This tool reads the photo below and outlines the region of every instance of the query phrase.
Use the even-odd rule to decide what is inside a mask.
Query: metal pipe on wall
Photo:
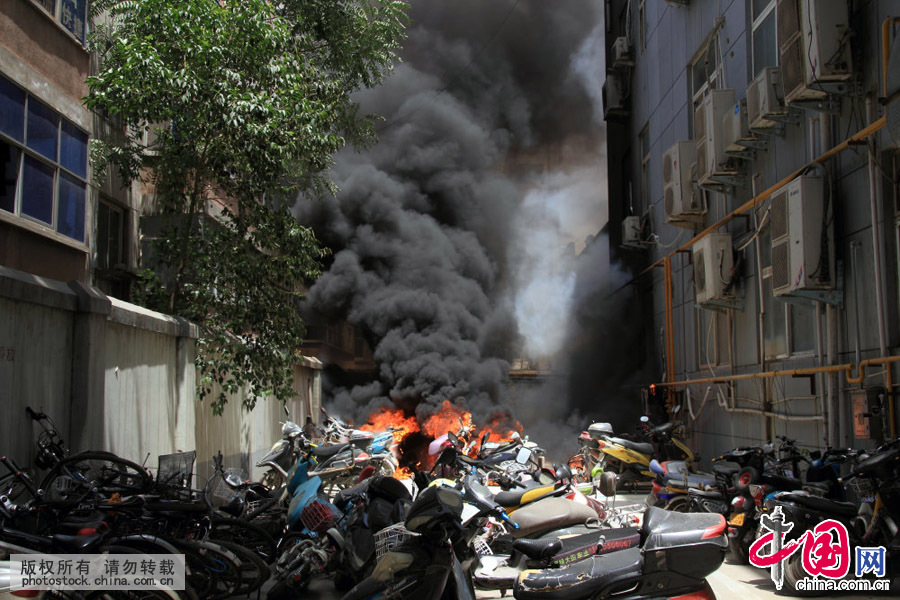
[[[874,269],[876,304],[880,355],[884,357],[887,353],[886,317],[884,302],[884,251],[882,243],[880,214],[879,207],[882,194],[882,183],[876,162],[876,139],[873,137],[868,140],[868,163],[870,208],[872,224],[872,239],[875,264]],[[871,94],[866,97],[867,117],[870,123],[875,121],[875,105]]]

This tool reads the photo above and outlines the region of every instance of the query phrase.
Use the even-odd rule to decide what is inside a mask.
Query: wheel
[[[44,493],[45,500],[50,503],[73,504],[92,494],[97,494],[107,497],[115,493],[123,495],[133,495],[150,492],[154,484],[152,476],[140,465],[105,452],[84,452],[67,458],[59,463],[47,474],[40,486]]]
[[[738,564],[745,565],[749,564],[749,555],[751,543],[746,539],[749,535],[748,531],[743,533],[739,532],[737,536],[733,537],[729,537],[728,541],[729,547],[729,552],[733,563]]]
[[[809,597],[822,595],[823,591],[809,590],[801,590],[797,588],[797,582],[809,576],[802,564],[802,551],[795,551],[784,564],[784,575],[783,584],[781,592],[790,595],[804,597]]]
[[[215,543],[229,550],[239,558],[241,563],[239,568],[240,576],[240,583],[234,591],[234,595],[248,595],[259,589],[268,579],[271,573],[270,569],[264,561],[254,552],[237,544],[231,542],[219,541]]]
[[[748,489],[749,485],[754,484],[759,481],[760,475],[758,470],[750,465],[740,470],[737,475],[737,480],[735,484],[735,487],[738,492],[743,492]]]
[[[692,504],[690,498],[684,495],[680,495],[673,498],[666,504],[664,508],[669,511],[685,513],[692,512]]]
[[[263,476],[260,481],[261,484],[269,490],[272,491],[279,489],[284,483],[284,478],[281,473],[274,469],[269,469]]]
[[[240,520],[214,516],[211,521],[211,525],[208,538],[213,541],[222,541],[231,542],[242,546],[256,553],[266,564],[272,564],[277,558],[276,542],[270,534],[261,528],[250,523]]]
[[[392,477],[395,471],[397,466],[392,456],[389,456],[382,460],[378,470],[378,474],[383,475],[387,477]]]

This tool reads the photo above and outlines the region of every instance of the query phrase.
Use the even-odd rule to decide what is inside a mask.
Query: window
[[[33,0],[34,3],[40,6],[83,44],[85,41],[87,9],[87,0]]]
[[[815,350],[816,331],[815,322],[815,308],[812,304],[802,303],[790,303],[774,296],[772,281],[771,252],[771,236],[767,227],[757,240],[760,245],[763,283],[763,306],[765,314],[764,339],[765,359],[787,358],[793,355],[809,354]]]
[[[717,32],[715,32],[696,55],[690,66],[690,71],[693,108],[697,108],[711,89],[716,89],[724,79]]]
[[[125,229],[124,212],[122,208],[101,199],[98,205],[97,214],[96,269],[109,270],[125,263]]]
[[[778,53],[776,29],[776,2],[772,0],[752,0],[752,33],[751,37],[752,51],[752,70],[754,78],[764,67],[778,65]]]
[[[61,234],[80,242],[85,242],[85,220],[88,135],[43,103],[0,76],[0,169],[4,175],[0,188],[0,209],[48,227]]]

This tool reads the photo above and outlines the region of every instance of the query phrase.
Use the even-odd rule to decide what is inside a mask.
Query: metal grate
[[[300,519],[305,528],[316,533],[323,533],[329,528],[342,516],[339,510],[324,497],[320,497],[311,501],[303,508],[300,515]]]
[[[788,204],[789,192],[786,188],[772,196],[770,212],[771,232],[771,240],[776,241],[790,233]]]
[[[697,140],[698,144],[706,139],[706,118],[707,102],[705,101],[695,108],[694,121],[695,140]]]
[[[781,56],[782,76],[784,93],[787,99],[805,87],[805,81],[802,37],[798,36],[791,44],[782,51]]]
[[[706,292],[706,277],[705,254],[704,249],[701,248],[696,251],[694,255],[694,279],[697,296]]]
[[[696,157],[697,179],[699,181],[704,180],[709,173],[707,161],[707,144],[705,138],[702,139],[698,137],[698,141],[696,151]]]
[[[196,456],[196,451],[159,455],[156,484],[157,490],[161,492],[176,490],[190,489],[192,481],[194,463]]]
[[[217,485],[213,493],[217,497],[230,501],[238,492],[230,487],[227,483],[225,477],[220,477]],[[230,475],[234,475],[242,482],[247,481],[247,472],[240,468],[227,468],[223,471],[226,476]]]
[[[790,246],[789,239],[785,239],[784,241],[774,244],[772,248],[772,285],[774,290],[778,290],[784,288],[789,287],[791,283],[790,264]]]
[[[405,528],[404,524],[399,523],[385,528],[375,533],[376,554],[376,558],[379,559],[385,554],[398,546],[411,537],[418,536],[419,534],[412,532]]]
[[[853,492],[858,502],[871,502],[875,500],[875,491],[873,483],[870,479],[862,477],[854,477],[847,482],[848,488]]]
[[[665,187],[664,193],[664,197],[666,216],[669,217],[675,216],[680,211],[676,211],[675,206],[675,185],[670,185]]]

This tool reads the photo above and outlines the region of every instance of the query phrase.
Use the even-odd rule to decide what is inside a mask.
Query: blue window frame
[[[85,239],[85,219],[87,195],[88,153],[88,134],[4,77],[0,76],[0,204],[1,210],[40,224],[65,236],[83,243]]]
[[[0,133],[5,134],[18,142],[22,142],[24,134],[25,93],[6,79],[0,77]]]
[[[44,8],[50,16],[56,20],[83,44],[85,40],[87,16],[87,0],[43,0],[34,0],[32,1]]]

